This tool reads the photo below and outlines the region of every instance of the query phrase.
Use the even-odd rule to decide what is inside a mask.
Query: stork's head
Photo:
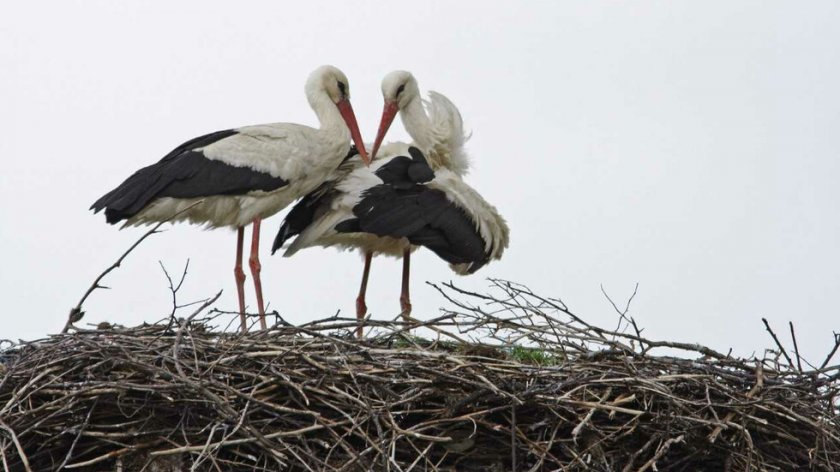
[[[305,89],[308,98],[314,109],[318,107],[319,97],[326,95],[338,109],[350,132],[352,138],[363,160],[369,164],[369,160],[350,101],[349,81],[344,73],[336,67],[329,65],[323,65],[314,70],[308,78]]]
[[[383,97],[386,103],[394,103],[398,109],[402,109],[410,103],[411,101],[420,97],[420,91],[416,79],[410,72],[398,70],[390,73],[385,76],[382,81],[381,88]]]
[[[375,158],[376,153],[380,146],[382,141],[396,116],[399,111],[407,107],[411,102],[420,98],[420,91],[416,80],[410,72],[397,70],[387,74],[383,79],[381,86],[384,102],[384,106],[381,120],[377,136],[374,143],[371,159]]]

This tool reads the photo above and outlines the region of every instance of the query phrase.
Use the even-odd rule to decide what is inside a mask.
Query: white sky
[[[832,2],[419,2],[223,2],[57,1],[9,3],[0,17],[0,151],[0,293],[3,299],[1,338],[34,338],[60,330],[68,312],[94,278],[142,233],[142,229],[117,230],[86,209],[98,197],[187,139],[210,131],[251,124],[286,121],[316,124],[301,90],[307,75],[318,64],[333,63],[350,77],[353,102],[366,141],[374,138],[382,103],[378,85],[384,74],[396,68],[414,71],[422,90],[440,90],[459,106],[473,137],[468,146],[475,167],[467,180],[503,213],[512,228],[512,244],[503,258],[468,278],[459,278],[429,251],[413,259],[413,299],[416,317],[434,316],[444,300],[422,282],[454,280],[466,288],[484,289],[487,277],[507,278],[564,301],[593,323],[614,327],[616,316],[598,289],[602,283],[615,299],[624,299],[640,284],[632,313],[651,337],[700,343],[746,355],[772,344],[759,321],[765,315],[781,333],[794,320],[804,353],[819,363],[838,327],[840,271],[840,3]],[[188,257],[192,267],[181,296],[184,303],[225,290],[219,308],[236,309],[233,278],[234,232],[179,225],[145,242],[106,282],[113,290],[95,292],[86,305],[86,322],[110,321],[126,324],[157,320],[170,311],[170,297],[158,260],[177,274]],[[288,260],[267,254],[283,213],[263,223],[263,279],[269,304],[294,323],[327,316],[339,309],[351,317],[362,264],[357,254],[310,248]],[[375,317],[392,318],[398,311],[400,263],[394,259],[374,260],[368,303]],[[398,121],[389,135],[392,140],[407,137]],[[247,295],[251,307],[254,300],[249,278]]]

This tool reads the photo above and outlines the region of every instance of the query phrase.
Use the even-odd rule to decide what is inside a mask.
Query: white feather
[[[490,204],[474,189],[470,186],[456,173],[447,169],[440,169],[435,172],[435,177],[427,186],[444,192],[449,200],[464,211],[473,222],[477,230],[485,243],[485,252],[493,259],[499,259],[509,244],[509,229],[506,222],[494,206]]]
[[[429,100],[424,100],[425,107],[428,112],[430,126],[428,132],[431,138],[432,146],[428,151],[435,156],[441,167],[446,167],[462,177],[468,173],[470,166],[470,162],[464,147],[466,142],[470,137],[464,134],[462,118],[458,109],[447,97],[434,91],[429,91]]]

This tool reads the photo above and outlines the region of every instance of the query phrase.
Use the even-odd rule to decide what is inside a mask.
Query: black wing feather
[[[384,182],[365,191],[362,199],[353,209],[355,218],[341,223],[334,228],[340,232],[367,232],[378,236],[405,237],[412,244],[426,247],[448,262],[454,264],[471,263],[469,273],[473,273],[489,261],[489,255],[485,250],[485,242],[478,231],[474,222],[464,210],[449,200],[443,191],[430,188],[423,184],[434,179],[434,173],[418,149],[413,147],[409,149],[411,156],[397,156],[375,172]]]
[[[256,171],[248,168],[235,166],[216,160],[207,159],[202,152],[194,150],[237,134],[237,130],[226,130],[212,133],[192,139],[177,147],[158,162],[137,171],[119,186],[96,201],[90,208],[96,213],[104,208],[107,222],[112,224],[135,215],[155,199],[164,197],[181,198],[195,198],[216,195],[240,195],[255,191],[272,191],[287,185],[288,181],[265,172]]]

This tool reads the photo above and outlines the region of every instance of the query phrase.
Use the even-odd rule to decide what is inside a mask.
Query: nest
[[[106,326],[6,348],[0,373],[0,462],[6,471],[86,470],[167,471],[289,470],[294,471],[775,471],[840,469],[840,423],[838,419],[838,367],[823,366],[804,369],[780,346],[761,358],[739,359],[702,346],[647,340],[623,311],[619,328],[608,330],[587,324],[558,300],[543,298],[516,284],[496,280],[489,294],[468,293],[451,286],[437,287],[453,304],[442,316],[424,323],[366,321],[366,338],[353,338],[357,322],[339,316],[295,327],[278,321],[271,330],[240,335],[215,328],[221,313],[196,311],[190,318],[128,328]],[[674,355],[654,354],[663,348]]]

